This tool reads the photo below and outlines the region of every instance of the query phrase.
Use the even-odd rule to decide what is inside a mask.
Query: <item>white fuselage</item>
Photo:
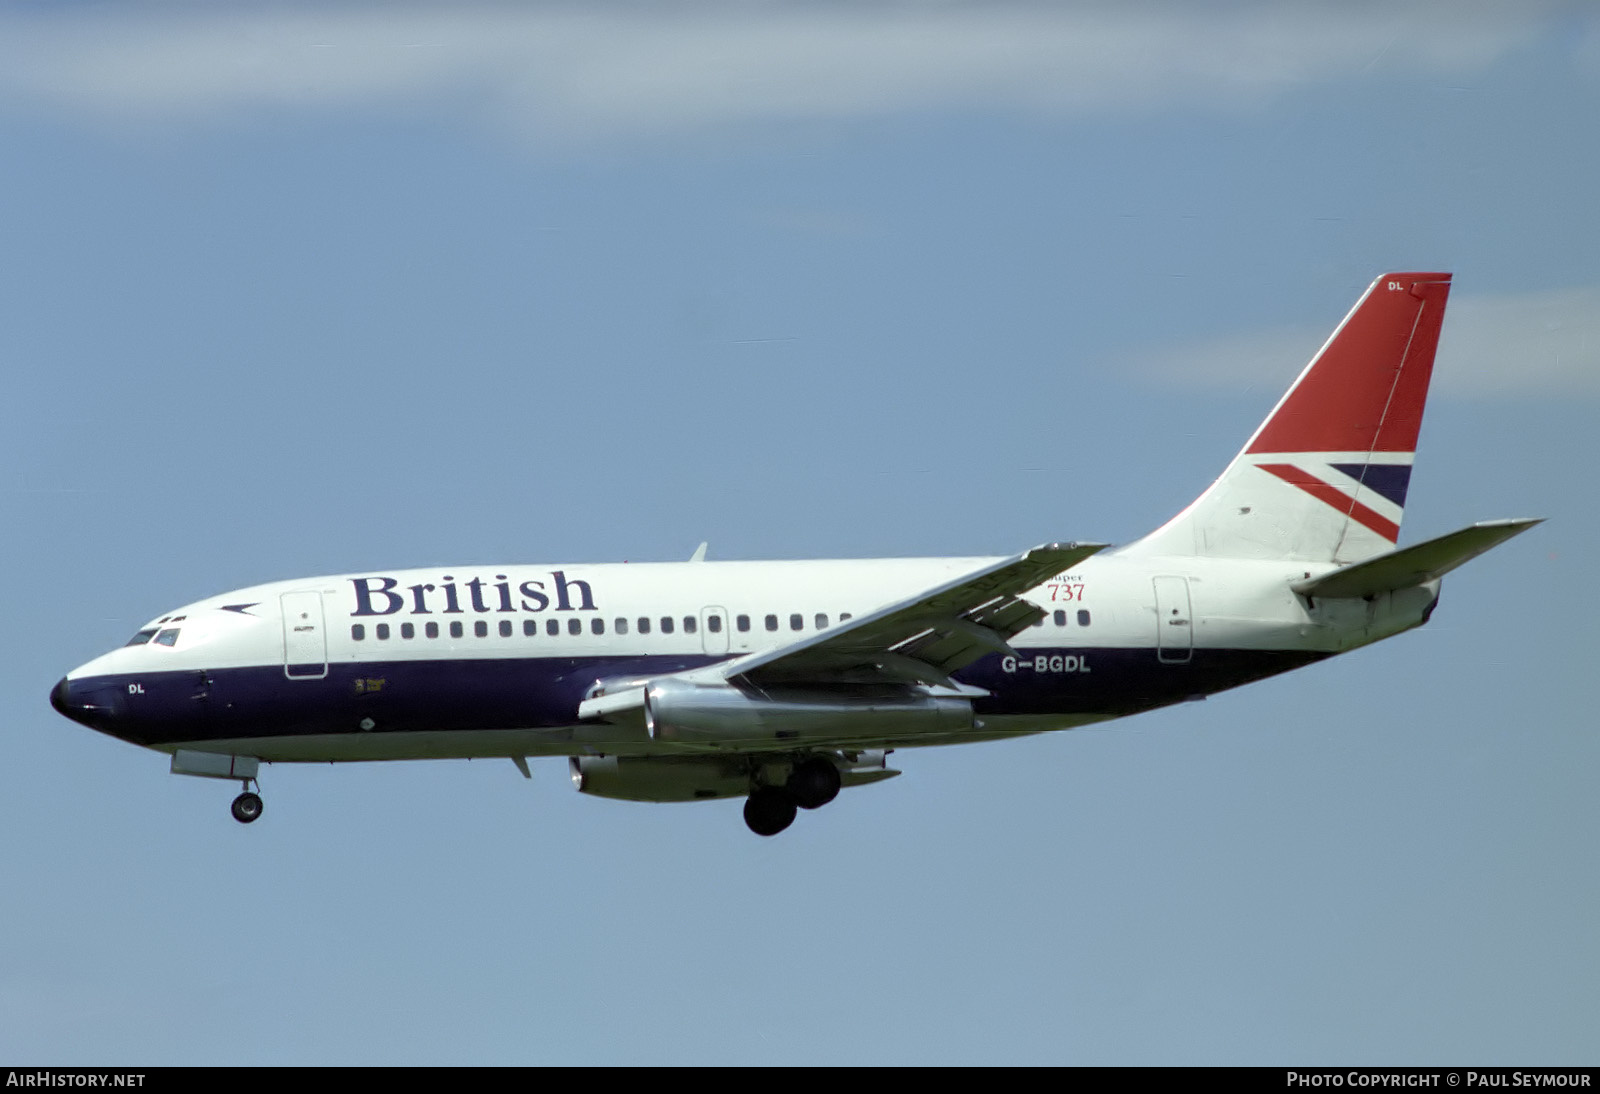
[[[255,586],[190,604],[147,624],[148,640],[109,652],[68,674],[75,687],[99,688],[116,710],[100,728],[157,749],[244,753],[267,761],[386,759],[498,755],[659,754],[675,750],[627,725],[581,723],[577,707],[601,680],[667,675],[786,644],[996,562],[986,558],[904,559],[431,568],[306,579]],[[1330,564],[1142,555],[1104,552],[1024,594],[1047,615],[1011,640],[1014,655],[992,655],[956,674],[960,681],[985,690],[978,729],[959,737],[968,740],[1067,728],[1224,689],[1394,634],[1422,622],[1436,595],[1436,583],[1368,600],[1308,601],[1290,591],[1289,581],[1329,570]],[[953,737],[889,739],[866,725],[855,743],[868,748],[953,742]]]

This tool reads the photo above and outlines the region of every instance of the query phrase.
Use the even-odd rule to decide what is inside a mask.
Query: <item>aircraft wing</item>
[[[977,694],[950,679],[950,674],[989,653],[1011,653],[1008,640],[1044,616],[1044,611],[1019,595],[1105,548],[1106,544],[1047,544],[927,590],[900,602],[791,643],[675,675],[703,684],[745,682],[756,686],[853,683],[910,682]],[[579,705],[580,719],[624,722],[639,717],[644,704],[646,680],[627,680],[599,687]]]
[[[895,679],[950,686],[950,674],[991,652],[1011,653],[1008,640],[1043,617],[1044,611],[1019,595],[1064,570],[1070,569],[1107,545],[1070,543],[1043,545],[857,619],[778,648],[752,654],[715,666],[724,680],[744,680],[756,684]]]

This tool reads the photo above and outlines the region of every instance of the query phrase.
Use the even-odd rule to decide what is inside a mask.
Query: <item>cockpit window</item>
[[[125,645],[128,646],[134,646],[146,644],[157,634],[157,630],[153,628],[146,630],[142,630],[136,633]]]
[[[160,631],[156,636],[154,640],[155,644],[171,647],[175,645],[181,628],[168,628]]]

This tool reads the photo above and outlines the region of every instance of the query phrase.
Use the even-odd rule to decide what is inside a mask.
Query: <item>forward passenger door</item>
[[[287,592],[280,597],[283,626],[285,675],[292,679],[320,679],[327,675],[326,638],[321,594],[317,591]]]

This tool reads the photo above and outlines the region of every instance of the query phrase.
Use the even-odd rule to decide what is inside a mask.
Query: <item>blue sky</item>
[[[1600,21],[1580,5],[1071,4],[903,4],[0,6],[0,453],[11,531],[1,545],[16,636],[0,675],[0,1059],[44,1063],[1528,1063],[1593,1062],[1600,1044],[1597,746],[1586,664],[1598,636],[1581,566],[1600,534],[1592,492],[1600,379],[1594,180],[1600,176]],[[1457,275],[1403,534],[1411,542],[1486,517],[1547,516],[1550,522],[1450,577],[1433,623],[1389,643],[1203,703],[1031,741],[897,754],[902,779],[852,792],[772,841],[745,832],[735,803],[653,807],[580,798],[559,763],[449,763],[267,769],[261,823],[233,824],[226,785],[168,776],[163,758],[81,729],[47,707],[53,681],[169,607],[254,582],[383,566],[684,559],[702,539],[721,559],[1009,553],[1048,539],[1132,540],[1183,506],[1216,474],[1373,276],[1390,269],[1448,269]]]

